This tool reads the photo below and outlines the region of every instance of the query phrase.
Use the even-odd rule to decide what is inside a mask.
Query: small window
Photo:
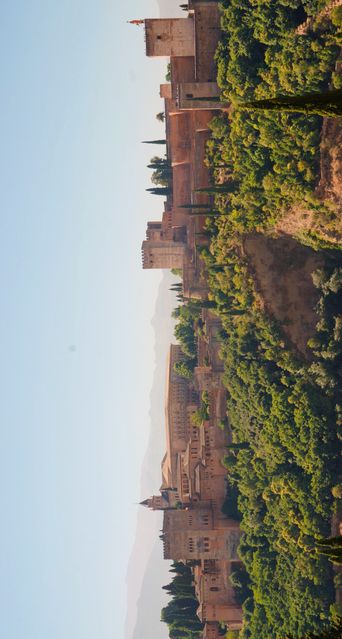
[[[186,96],[186,98],[190,99],[193,98],[193,94],[191,93],[187,93]]]
[[[157,35],[157,40],[161,40],[161,38],[162,40],[161,35]]]

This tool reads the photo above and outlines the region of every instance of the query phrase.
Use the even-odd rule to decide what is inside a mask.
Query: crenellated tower
[[[195,44],[194,23],[193,16],[186,18],[162,19],[145,19],[146,54],[150,57],[165,56],[179,57],[182,56],[195,56]]]
[[[237,551],[240,535],[239,522],[225,517],[216,518],[211,507],[199,504],[197,508],[164,511],[163,540],[164,558],[179,561],[202,560],[210,559],[235,561],[239,560]]]
[[[173,268],[182,269],[185,251],[185,243],[169,240],[147,240],[142,243],[142,263],[144,269],[150,269],[154,268],[161,269],[171,269]]]

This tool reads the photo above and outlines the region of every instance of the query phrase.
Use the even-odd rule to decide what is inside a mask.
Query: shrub
[[[337,499],[342,499],[342,483],[339,483],[333,487],[331,491],[333,496]]]
[[[331,19],[334,25],[338,27],[342,27],[342,6],[340,6],[333,8],[333,10],[331,12]]]

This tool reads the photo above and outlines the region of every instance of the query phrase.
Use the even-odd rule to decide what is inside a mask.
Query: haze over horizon
[[[162,554],[162,545],[159,539],[159,530],[162,524],[162,515],[141,508],[137,516],[136,536],[129,563],[127,574],[127,611],[125,631],[125,639],[138,639],[151,636],[155,639],[168,639],[167,625],[160,622],[160,610],[166,603],[168,598],[162,588],[169,580],[169,562],[164,561]],[[151,430],[142,468],[141,487],[141,497],[146,498],[158,490],[161,482],[161,461],[165,451],[165,437],[164,426],[165,422],[164,405],[167,351],[173,338],[173,322],[171,318],[171,312],[175,304],[174,297],[168,290],[170,283],[175,279],[165,271],[159,288],[155,311],[152,323],[155,334],[155,358],[156,364],[153,385],[150,396],[151,406]],[[158,0],[159,17],[181,17],[182,13],[178,4],[171,0]],[[155,60],[147,61],[153,66]],[[161,76],[160,83],[164,80]]]
[[[153,512],[140,505],[137,515],[136,535],[127,570],[127,611],[125,637],[137,639],[149,631],[155,639],[169,636],[166,625],[160,623],[160,609],[168,601],[162,587],[168,580],[168,563],[163,560],[161,543],[159,539],[159,531],[162,525],[162,515],[158,512]],[[167,354],[173,334],[173,322],[171,315],[175,302],[174,295],[169,292],[170,284],[176,279],[165,271],[160,285],[152,324],[155,336],[155,347],[154,351],[155,365],[153,384],[150,395],[150,432],[141,472],[141,500],[157,492],[161,482],[161,461],[165,451],[165,391]]]
[[[157,271],[142,273],[140,248],[148,219],[158,219],[162,209],[161,199],[147,194],[151,172],[146,168],[153,150],[140,140],[159,138],[162,127],[154,115],[162,109],[157,89],[166,71],[166,60],[146,60],[142,30],[126,24],[132,18],[158,13],[155,0],[128,0],[123,6],[108,0],[61,0],[57,3],[17,0],[1,4],[1,79],[2,103],[0,164],[1,197],[0,274],[2,286],[1,339],[1,382],[3,394],[0,412],[1,487],[0,506],[3,517],[0,539],[0,558],[2,575],[0,604],[1,636],[7,639],[111,639],[115,634],[124,635],[127,597],[126,586],[127,565],[135,539],[142,462],[150,432],[149,401],[155,365],[153,356],[154,336],[151,319],[162,274]],[[151,552],[144,546],[141,555]]]

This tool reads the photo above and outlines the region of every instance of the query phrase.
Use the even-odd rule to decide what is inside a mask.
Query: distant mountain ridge
[[[162,524],[161,513],[152,513],[141,507],[137,520],[136,536],[128,567],[126,580],[128,601],[125,629],[125,639],[139,639],[143,638],[168,639],[168,627],[160,621],[160,611],[167,598],[161,586],[168,583],[168,564],[163,559],[158,530]],[[150,406],[151,426],[148,444],[142,468],[141,485],[142,498],[148,497],[159,487],[161,480],[161,461],[165,451],[164,406],[166,371],[166,357],[173,333],[173,323],[171,313],[175,305],[175,297],[168,290],[175,279],[170,272],[165,272],[159,289],[154,317],[152,323],[155,330],[155,358],[156,366],[150,398]],[[159,11],[159,17],[181,17],[185,15],[174,0],[157,0]],[[143,573],[136,567],[146,561]],[[151,536],[155,541],[151,546]],[[158,15],[152,15],[147,17],[158,17]]]
[[[160,587],[168,582],[168,565],[163,559],[161,545],[158,532],[162,525],[162,513],[153,513],[140,506],[138,514],[135,541],[131,554],[126,577],[128,603],[125,630],[125,639],[140,639],[151,635],[155,639],[166,639],[168,635],[167,626],[160,623],[160,610],[166,599],[166,594]],[[175,296],[168,290],[175,279],[169,272],[165,272],[159,288],[152,324],[155,332],[155,347],[154,351],[155,369],[150,397],[150,430],[148,443],[142,467],[141,480],[141,499],[146,498],[158,489],[161,482],[161,462],[165,449],[165,401],[166,359],[173,332],[173,323],[171,312],[175,305]]]

